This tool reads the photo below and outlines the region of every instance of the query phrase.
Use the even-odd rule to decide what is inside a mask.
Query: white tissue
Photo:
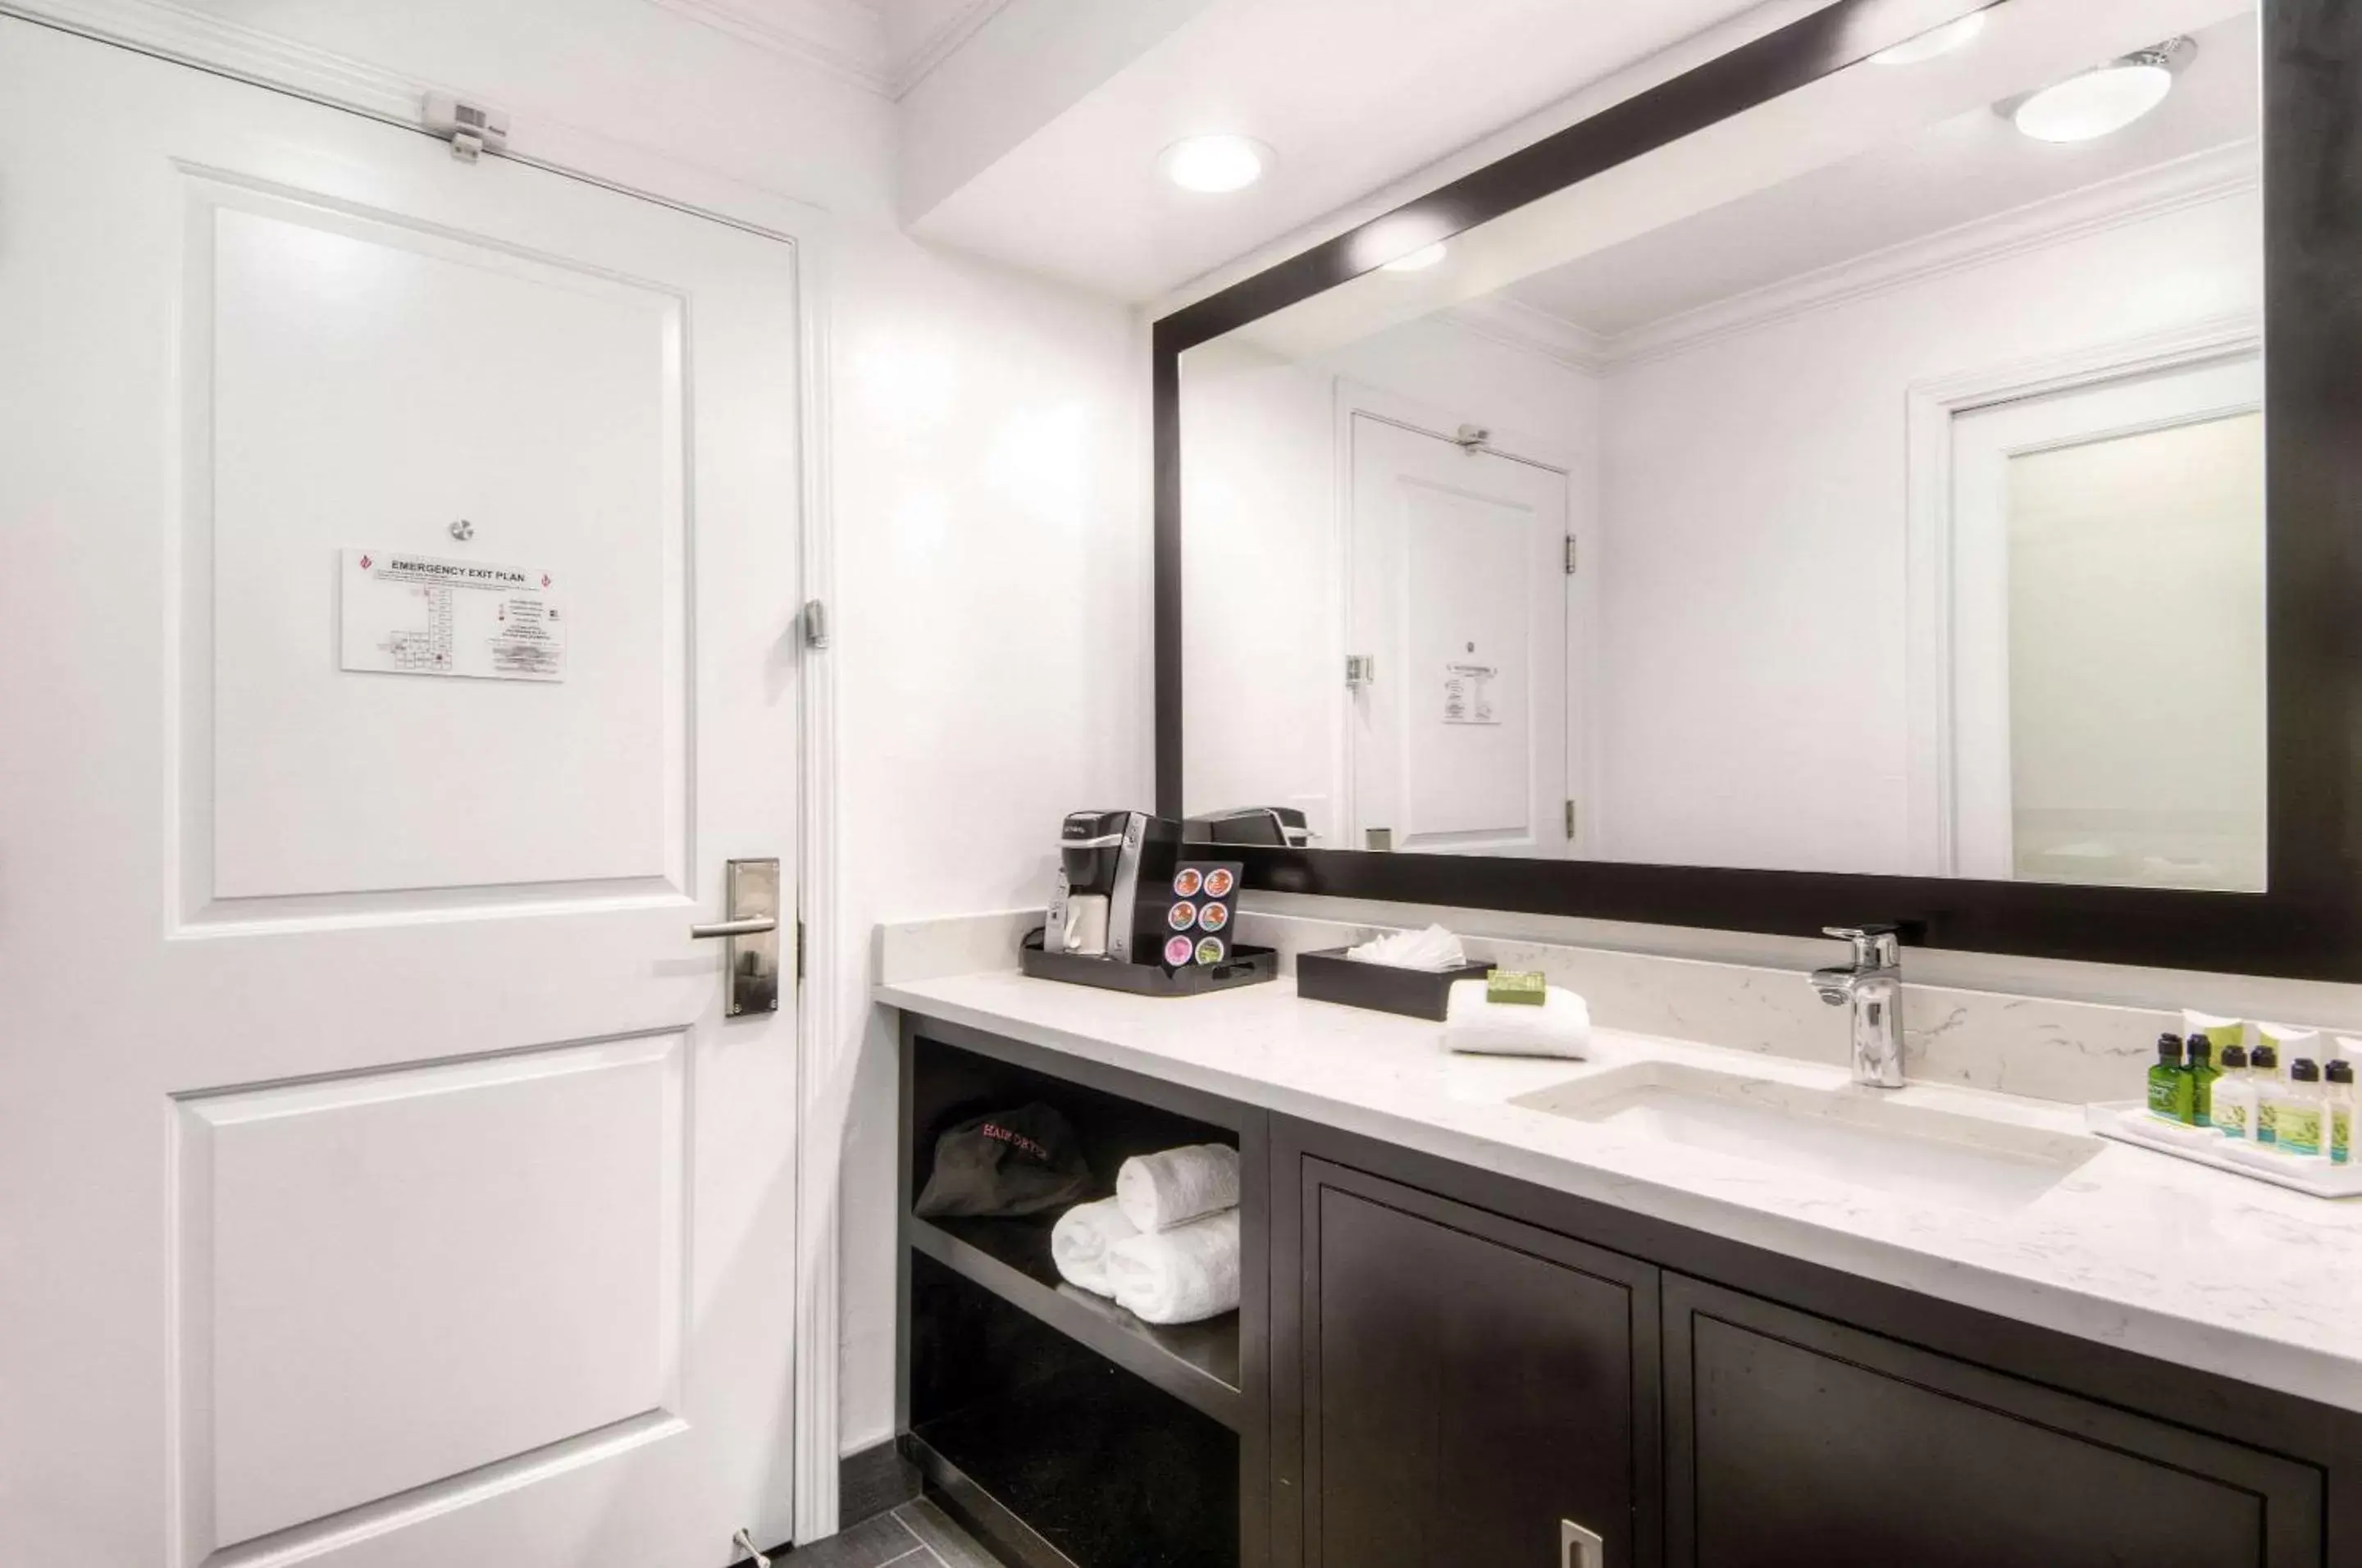
[[[1463,966],[1468,961],[1461,939],[1438,923],[1419,931],[1398,931],[1350,948],[1345,955],[1351,960],[1418,970],[1439,971]]]

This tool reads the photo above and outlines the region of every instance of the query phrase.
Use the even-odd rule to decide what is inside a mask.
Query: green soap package
[[[1487,980],[1486,999],[1488,1002],[1542,1007],[1546,1003],[1547,979],[1540,972],[1518,972],[1496,969]]]

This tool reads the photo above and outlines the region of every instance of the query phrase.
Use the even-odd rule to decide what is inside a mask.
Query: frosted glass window
[[[2266,881],[2266,670],[2263,415],[2243,414],[2012,457],[2007,480],[2011,805],[2015,875],[2028,880],[2260,891]]]

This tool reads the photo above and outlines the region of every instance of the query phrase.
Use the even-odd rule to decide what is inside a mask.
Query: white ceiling
[[[1599,338],[1611,340],[1683,313],[1982,219],[2257,138],[2261,130],[2257,27],[2252,13],[2200,31],[2198,52],[2163,107],[2125,132],[2095,142],[2063,146],[2035,142],[1986,107],[1946,120],[1915,137],[1774,185],[1511,285],[1507,297]]]
[[[956,69],[940,71],[906,102],[906,219],[919,235],[1128,301],[1151,300],[1303,226],[1692,35],[1760,6],[1752,0],[1131,0],[1122,6],[1164,14],[1159,36],[1135,42],[1137,53],[1014,126],[989,124],[1024,87],[1008,79],[1036,57],[1054,69],[1060,41],[1045,19],[1055,0],[1014,0],[962,54],[989,52],[995,31],[1032,28],[1032,54],[997,61],[997,75],[966,82]],[[1209,130],[1242,131],[1275,149],[1276,165],[1257,187],[1225,198],[1184,193],[1157,176],[1158,154],[1180,137]],[[885,0],[890,6],[949,7],[956,0]]]

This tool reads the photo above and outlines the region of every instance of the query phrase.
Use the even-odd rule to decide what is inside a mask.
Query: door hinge
[[[801,623],[804,646],[808,649],[824,651],[830,647],[830,632],[828,613],[824,602],[817,598],[806,602],[801,610]]]
[[[454,159],[473,163],[485,151],[504,152],[509,132],[509,116],[504,112],[460,100],[447,93],[430,93],[425,96],[422,119],[427,131],[450,142]]]
[[[1346,684],[1349,689],[1355,689],[1374,683],[1374,655],[1347,655],[1345,661],[1346,668],[1345,673]]]
[[[796,922],[794,940],[794,973],[797,983],[801,984],[806,975],[806,925],[800,918]]]
[[[1564,801],[1564,834],[1567,840],[1572,843],[1577,836],[1578,823],[1578,809],[1576,801],[1571,799]]]
[[[1571,576],[1577,574],[1579,559],[1578,540],[1576,536],[1570,535],[1564,538],[1563,566],[1565,574]]]

